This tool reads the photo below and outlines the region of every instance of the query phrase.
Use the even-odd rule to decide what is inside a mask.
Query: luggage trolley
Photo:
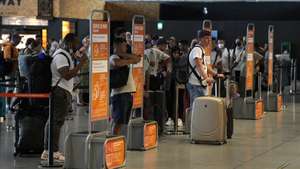
[[[109,66],[110,44],[110,15],[108,11],[98,10],[93,10],[90,19],[90,29],[91,51],[91,57],[89,61],[90,70],[89,71],[90,84],[89,89],[90,96],[89,107],[90,114],[89,112],[88,132],[82,132],[72,133],[66,138],[65,145],[65,164],[64,168],[69,169],[90,169],[99,168],[112,169],[124,167],[126,159],[126,145],[124,136],[114,136],[109,134],[108,130],[100,132],[94,131],[94,123],[97,122],[106,120],[107,124],[107,128],[109,128],[109,98],[110,94],[109,89]],[[103,19],[94,19],[97,17]]]

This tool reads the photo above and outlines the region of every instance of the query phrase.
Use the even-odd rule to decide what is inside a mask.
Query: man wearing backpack
[[[205,57],[204,48],[206,48],[209,44],[209,40],[210,32],[203,30],[198,32],[198,34],[199,44],[197,44],[192,48],[188,57],[188,59],[190,70],[190,74],[189,79],[187,84],[187,88],[190,96],[190,108],[192,108],[193,103],[195,99],[195,98],[206,95],[206,89],[207,85],[212,84],[214,80],[210,77],[208,75],[209,73],[213,75],[213,77],[224,77],[224,75],[220,74],[207,67],[207,60],[206,62],[204,55]]]
[[[121,129],[122,125],[128,125],[129,119],[131,113],[133,102],[133,97],[132,93],[136,92],[136,85],[133,79],[132,68],[131,64],[135,64],[140,63],[141,57],[136,55],[131,54],[127,54],[126,57],[119,55],[127,53],[127,46],[126,39],[122,38],[115,38],[113,44],[114,50],[114,54],[110,57],[111,73],[110,78],[117,78],[112,72],[113,69],[116,70],[118,69],[123,71],[125,66],[125,70],[129,70],[127,74],[122,74],[125,72],[120,72],[118,76],[127,76],[127,83],[125,82],[123,86],[114,87],[111,82],[111,86],[112,90],[111,93],[112,115],[112,133],[117,135],[121,134]]]
[[[62,153],[59,152],[59,142],[60,130],[64,123],[65,118],[68,112],[71,105],[71,101],[74,82],[73,83],[73,78],[77,75],[79,71],[82,67],[87,62],[87,58],[86,54],[82,53],[76,52],[80,43],[75,34],[69,33],[64,38],[60,49],[59,49],[54,53],[53,58],[51,65],[52,79],[52,89],[51,98],[52,102],[51,106],[53,117],[53,152],[54,152],[53,156],[55,160],[62,161],[65,159]],[[44,151],[40,158],[43,160],[48,160],[48,135],[49,119],[45,127]],[[72,58],[74,58],[81,62],[78,65],[74,66]]]

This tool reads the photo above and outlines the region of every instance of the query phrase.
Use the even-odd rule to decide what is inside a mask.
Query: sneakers
[[[44,150],[41,156],[41,160],[48,160],[48,154],[49,154],[47,150]]]
[[[174,125],[174,121],[170,118],[168,118],[168,121],[166,123],[167,126],[171,126]]]
[[[174,121],[170,118],[168,118],[168,121],[166,123],[167,126],[173,126],[174,125]],[[179,118],[178,121],[177,126],[179,127],[183,127],[183,123],[182,119]]]
[[[61,161],[65,161],[65,159],[64,155],[60,152],[54,152],[53,155],[54,160]],[[44,150],[41,156],[41,160],[48,160],[49,152],[46,150]]]
[[[183,127],[183,123],[182,119],[178,118],[178,124],[177,122],[178,127]]]

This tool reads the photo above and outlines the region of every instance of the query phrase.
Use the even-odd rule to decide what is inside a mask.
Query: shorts
[[[121,93],[123,94],[119,94],[112,96],[111,100],[112,104],[112,119],[114,123],[119,124],[128,124],[132,109],[133,103],[133,97],[131,93]]]

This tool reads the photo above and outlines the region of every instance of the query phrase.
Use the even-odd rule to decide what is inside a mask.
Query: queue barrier
[[[26,98],[45,99],[49,99],[49,126],[48,145],[49,157],[47,162],[41,162],[41,166],[44,167],[60,167],[63,165],[59,163],[55,163],[53,157],[53,116],[51,106],[51,93],[0,93],[0,97],[13,98],[11,97],[20,98]]]

